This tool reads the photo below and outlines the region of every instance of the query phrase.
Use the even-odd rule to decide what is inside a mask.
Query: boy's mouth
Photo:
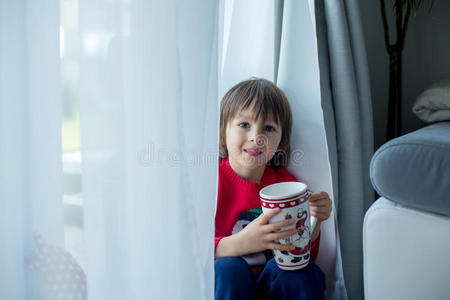
[[[245,151],[249,156],[253,156],[255,157],[260,155],[264,152],[260,149],[256,148],[247,148],[249,149],[244,149],[244,153]]]

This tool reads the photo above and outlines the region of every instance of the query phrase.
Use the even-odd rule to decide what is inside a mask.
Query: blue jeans
[[[303,269],[292,271],[287,271],[279,269],[274,259],[269,260],[261,274],[256,279],[252,270],[245,260],[239,257],[223,257],[215,260],[215,300],[227,300],[278,299],[290,300],[311,299],[317,300],[324,299],[325,281],[325,276],[321,269],[312,261]]]

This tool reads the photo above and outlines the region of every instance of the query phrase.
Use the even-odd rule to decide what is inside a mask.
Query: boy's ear
[[[220,143],[219,146],[219,156],[223,158],[226,158],[228,155],[227,150],[225,145],[227,144]]]

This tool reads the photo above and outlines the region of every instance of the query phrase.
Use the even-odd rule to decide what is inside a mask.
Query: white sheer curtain
[[[217,73],[217,3],[199,1],[79,1],[78,9],[81,39],[81,56],[79,92],[81,116],[83,196],[84,203],[85,263],[77,262],[64,246],[61,146],[61,114],[59,46],[59,0],[12,1],[0,0],[0,171],[0,260],[3,270],[0,276],[0,299],[211,299],[213,294],[213,244],[216,189],[218,128]]]
[[[48,282],[54,278],[43,270],[54,263],[54,259],[40,254],[41,246],[52,245],[55,250],[64,246],[63,225],[62,177],[61,156],[61,113],[59,57],[59,4],[57,0],[20,0],[14,1],[0,0],[0,264],[2,268],[0,275],[0,299],[41,299],[49,296]]]
[[[82,155],[82,179],[85,221],[84,225],[87,265],[89,299],[213,299],[213,246],[217,164],[218,155],[217,46],[217,31],[218,7],[214,1],[156,1],[140,0],[132,1],[80,0],[79,10],[81,43],[80,88],[81,143]]]
[[[64,247],[61,148],[61,114],[59,44],[59,0],[0,0],[0,248],[0,264],[4,268],[0,278],[0,299],[206,299],[213,299],[213,246],[218,146],[218,98],[232,85],[251,76],[264,77],[278,82],[290,99],[294,112],[293,150],[300,154],[290,167],[292,172],[316,190],[321,189],[333,195],[322,120],[313,10],[306,1],[235,1],[78,0],[80,50],[79,89],[81,136],[84,251],[81,256],[72,255]],[[335,280],[336,246],[334,218],[322,225],[324,236],[318,262],[327,273],[329,284],[334,285]],[[76,261],[74,257],[84,257],[85,261]]]

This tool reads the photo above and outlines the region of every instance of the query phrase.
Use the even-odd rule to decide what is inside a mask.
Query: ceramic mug
[[[270,219],[270,223],[292,218],[296,220],[294,224],[283,228],[278,231],[288,230],[293,228],[297,228],[297,233],[292,236],[278,240],[282,244],[292,244],[296,247],[294,250],[284,251],[274,250],[275,259],[278,267],[284,270],[297,270],[306,267],[309,263],[311,243],[311,236],[317,222],[315,217],[310,216],[309,205],[309,197],[311,193],[307,189],[307,185],[299,182],[283,182],[270,185],[260,190],[260,200],[263,213],[267,212],[278,207],[281,209],[279,213]]]

